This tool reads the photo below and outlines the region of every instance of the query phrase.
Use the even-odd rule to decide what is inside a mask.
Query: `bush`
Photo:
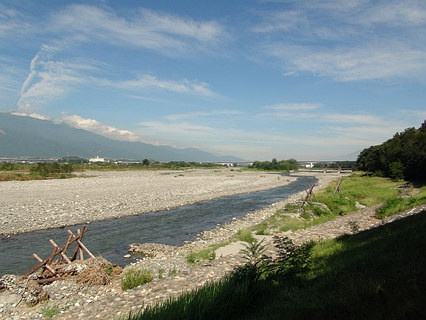
[[[151,272],[151,271],[144,269],[130,268],[125,271],[122,278],[121,282],[121,286],[123,290],[128,290],[152,281],[153,280],[153,276]]]
[[[248,243],[252,243],[256,241],[257,240],[253,237],[252,232],[246,229],[242,229],[237,232],[236,237],[239,241],[247,242]]]
[[[45,177],[53,175],[68,174],[72,173],[74,169],[72,165],[68,164],[61,164],[54,162],[56,163],[39,163],[31,167],[30,170],[31,173],[36,175],[40,175]]]

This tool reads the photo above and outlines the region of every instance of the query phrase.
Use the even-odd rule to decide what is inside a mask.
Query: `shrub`
[[[214,260],[215,258],[216,257],[214,248],[205,248],[207,249],[199,250],[201,251],[191,252],[187,257],[187,262],[190,263],[196,263],[205,260]]]
[[[42,309],[42,314],[45,319],[50,319],[54,317],[55,315],[59,314],[60,311],[58,307],[57,306],[53,306],[47,307],[47,306]]]
[[[123,290],[128,290],[152,281],[153,280],[153,276],[151,272],[151,271],[144,269],[130,268],[125,271],[121,280],[121,286]]]
[[[252,232],[246,229],[242,229],[237,232],[236,237],[239,240],[244,242],[251,243],[255,242],[257,240],[253,237]]]

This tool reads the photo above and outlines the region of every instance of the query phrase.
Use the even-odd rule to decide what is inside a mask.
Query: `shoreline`
[[[214,170],[210,169],[194,169],[196,170],[180,171],[173,170],[150,172],[101,172],[95,177],[76,178],[63,180],[11,181],[0,183],[0,191],[3,196],[0,200],[0,239],[16,234],[69,226],[103,220],[113,219],[146,213],[166,210],[226,196],[265,190],[286,185],[296,180],[295,176],[283,176],[279,173],[238,171],[227,169]],[[104,184],[105,192],[101,189]]]

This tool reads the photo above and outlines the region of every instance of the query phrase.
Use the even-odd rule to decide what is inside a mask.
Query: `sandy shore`
[[[234,171],[224,169],[220,170],[155,171],[85,172],[92,177],[84,177],[60,180],[16,181],[0,182],[0,234],[10,234],[86,222],[167,209],[183,205],[227,195],[262,190],[288,184],[296,178],[260,172]]]

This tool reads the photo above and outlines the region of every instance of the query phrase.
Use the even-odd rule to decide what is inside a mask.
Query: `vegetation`
[[[73,165],[65,163],[64,164],[56,162],[51,163],[22,164],[10,163],[0,163],[0,181],[19,180],[37,180],[41,179],[64,178],[69,178],[75,176],[71,173],[75,170],[74,169]]]
[[[200,250],[195,252],[191,252],[187,257],[187,262],[190,263],[196,263],[202,261],[210,260],[214,260],[216,256],[214,247],[208,247],[208,248]]]
[[[210,260],[214,260],[216,256],[215,255],[215,251],[219,248],[224,246],[230,243],[229,241],[225,241],[220,243],[209,245],[207,248],[192,252],[186,257],[187,262],[190,263],[197,263],[203,261]]]
[[[297,170],[299,166],[298,167],[297,161],[293,159],[277,161],[276,159],[272,159],[272,161],[255,161],[250,167],[250,168],[262,170],[284,171]]]
[[[145,159],[141,162],[129,163],[125,162],[109,163],[87,163],[78,165],[76,168],[80,170],[97,170],[101,171],[116,170],[161,170],[168,169],[175,170],[180,169],[203,168],[221,168],[223,166],[212,163],[189,162],[181,161],[161,162]]]
[[[389,199],[385,202],[383,206],[378,209],[376,214],[378,218],[383,218],[412,208],[426,203],[426,187],[422,187],[419,192],[411,196],[400,196],[393,198]]]
[[[128,268],[124,273],[121,280],[121,286],[123,290],[128,290],[152,281],[153,280],[153,276],[151,272],[149,270],[136,268]]]
[[[358,174],[354,174],[343,178],[340,185],[340,192],[335,192],[337,182],[331,183],[326,189],[314,194],[313,199],[301,208],[301,204],[289,204],[283,209],[278,211],[271,217],[260,224],[253,227],[252,230],[255,234],[267,234],[278,231],[286,232],[285,231],[302,229],[314,226],[334,219],[339,216],[355,211],[361,206],[371,206],[384,204],[383,209],[379,209],[393,214],[426,202],[423,191],[415,194],[416,190],[409,190],[415,200],[403,200],[406,206],[392,207],[394,211],[390,211],[391,204],[396,200],[402,197],[398,188],[402,183],[385,178],[379,177],[362,176]]]
[[[45,319],[51,319],[55,316],[59,314],[60,312],[59,308],[57,306],[53,306],[47,307],[47,306],[42,309],[42,314]]]
[[[409,181],[422,182],[426,182],[426,120],[420,128],[408,128],[403,132],[394,134],[394,137],[380,145],[368,147],[361,152],[357,160],[357,167],[361,170],[369,172],[375,175],[389,177],[395,179],[404,179]]]
[[[248,243],[252,243],[256,241],[256,240],[253,236],[251,231],[247,229],[240,229],[235,236],[236,239],[240,241],[242,241]]]
[[[375,229],[348,236],[296,248],[288,238],[277,238],[275,242],[279,253],[277,259],[273,260],[263,257],[259,243],[253,243],[247,254],[249,263],[221,281],[208,284],[202,288],[130,316],[128,320],[167,319],[309,319],[419,319],[426,317],[424,306],[426,295],[426,235],[423,231],[426,227],[426,212]]]

